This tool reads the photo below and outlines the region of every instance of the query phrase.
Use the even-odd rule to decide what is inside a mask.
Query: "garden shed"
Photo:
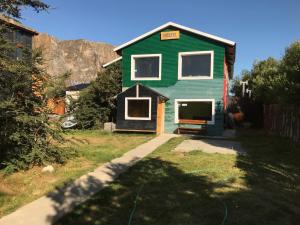
[[[117,97],[117,116],[116,127],[117,131],[137,131],[158,133],[163,133],[164,123],[164,105],[168,98],[154,90],[145,86],[140,84],[137,84],[120,93]]]

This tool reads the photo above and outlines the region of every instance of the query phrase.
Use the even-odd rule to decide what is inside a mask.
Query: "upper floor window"
[[[178,79],[181,80],[185,80],[206,79],[212,79],[213,77],[213,70],[214,52],[212,51],[196,51],[194,52],[180,52],[179,54],[178,65]]]
[[[132,55],[131,58],[131,80],[160,80],[161,78],[161,58],[162,58],[161,54],[148,54],[146,55]]]

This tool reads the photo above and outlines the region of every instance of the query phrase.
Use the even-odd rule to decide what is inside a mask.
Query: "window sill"
[[[144,81],[153,80],[161,80],[161,78],[131,78],[132,81],[141,81],[146,80]]]
[[[197,76],[193,77],[179,77],[178,80],[211,80],[214,78],[212,77],[208,77],[204,76],[206,77],[203,76],[199,77],[201,76]]]
[[[125,120],[139,120],[150,121],[151,119],[152,118],[140,117],[126,117]]]

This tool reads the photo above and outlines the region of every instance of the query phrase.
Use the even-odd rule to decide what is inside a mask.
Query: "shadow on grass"
[[[113,183],[84,203],[76,207],[73,211],[57,221],[55,225],[82,224],[95,224],[116,225],[127,224],[135,202],[138,190],[143,187],[137,199],[137,205],[131,225],[144,225],[148,224],[163,225],[215,225],[251,225],[255,224],[266,225],[279,225],[298,224],[300,220],[300,196],[299,192],[300,152],[298,147],[285,140],[263,136],[257,137],[257,135],[244,136],[239,140],[248,151],[248,155],[238,155],[235,166],[244,173],[243,183],[235,183],[237,179],[230,179],[223,182],[215,182],[207,175],[188,173],[180,168],[180,163],[178,164],[159,156],[146,159],[138,163],[123,174]],[[225,207],[228,211],[228,217],[224,221]],[[226,191],[226,188],[231,188],[231,191]],[[96,186],[103,185],[95,183]]]
[[[300,218],[300,146],[287,139],[269,136],[262,131],[256,130],[250,131],[240,131],[240,135],[239,139],[246,150],[247,148],[247,156],[240,155],[237,159],[236,166],[240,169],[245,172],[245,181],[248,191],[242,192],[238,192],[233,195],[229,195],[228,198],[235,199],[236,203],[240,208],[232,211],[232,216],[237,218],[242,215],[245,215],[234,224],[274,224],[278,225],[291,224],[299,224]]]
[[[4,192],[0,191],[0,198],[7,196],[8,194]]]
[[[75,208],[73,212],[56,223],[59,224],[127,224],[138,191],[143,184],[143,187],[137,201],[137,208],[133,218],[132,224],[201,224],[204,220],[211,224],[220,224],[224,216],[224,207],[221,201],[211,196],[212,190],[212,184],[204,177],[184,173],[171,163],[166,161],[163,161],[158,158],[150,158],[139,163],[124,174],[116,181],[112,184],[83,204]]]

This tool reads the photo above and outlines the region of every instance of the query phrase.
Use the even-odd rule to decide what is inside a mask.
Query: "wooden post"
[[[157,112],[157,124],[156,133],[159,134],[163,133],[164,131],[164,109],[165,103],[159,100],[158,99]]]

